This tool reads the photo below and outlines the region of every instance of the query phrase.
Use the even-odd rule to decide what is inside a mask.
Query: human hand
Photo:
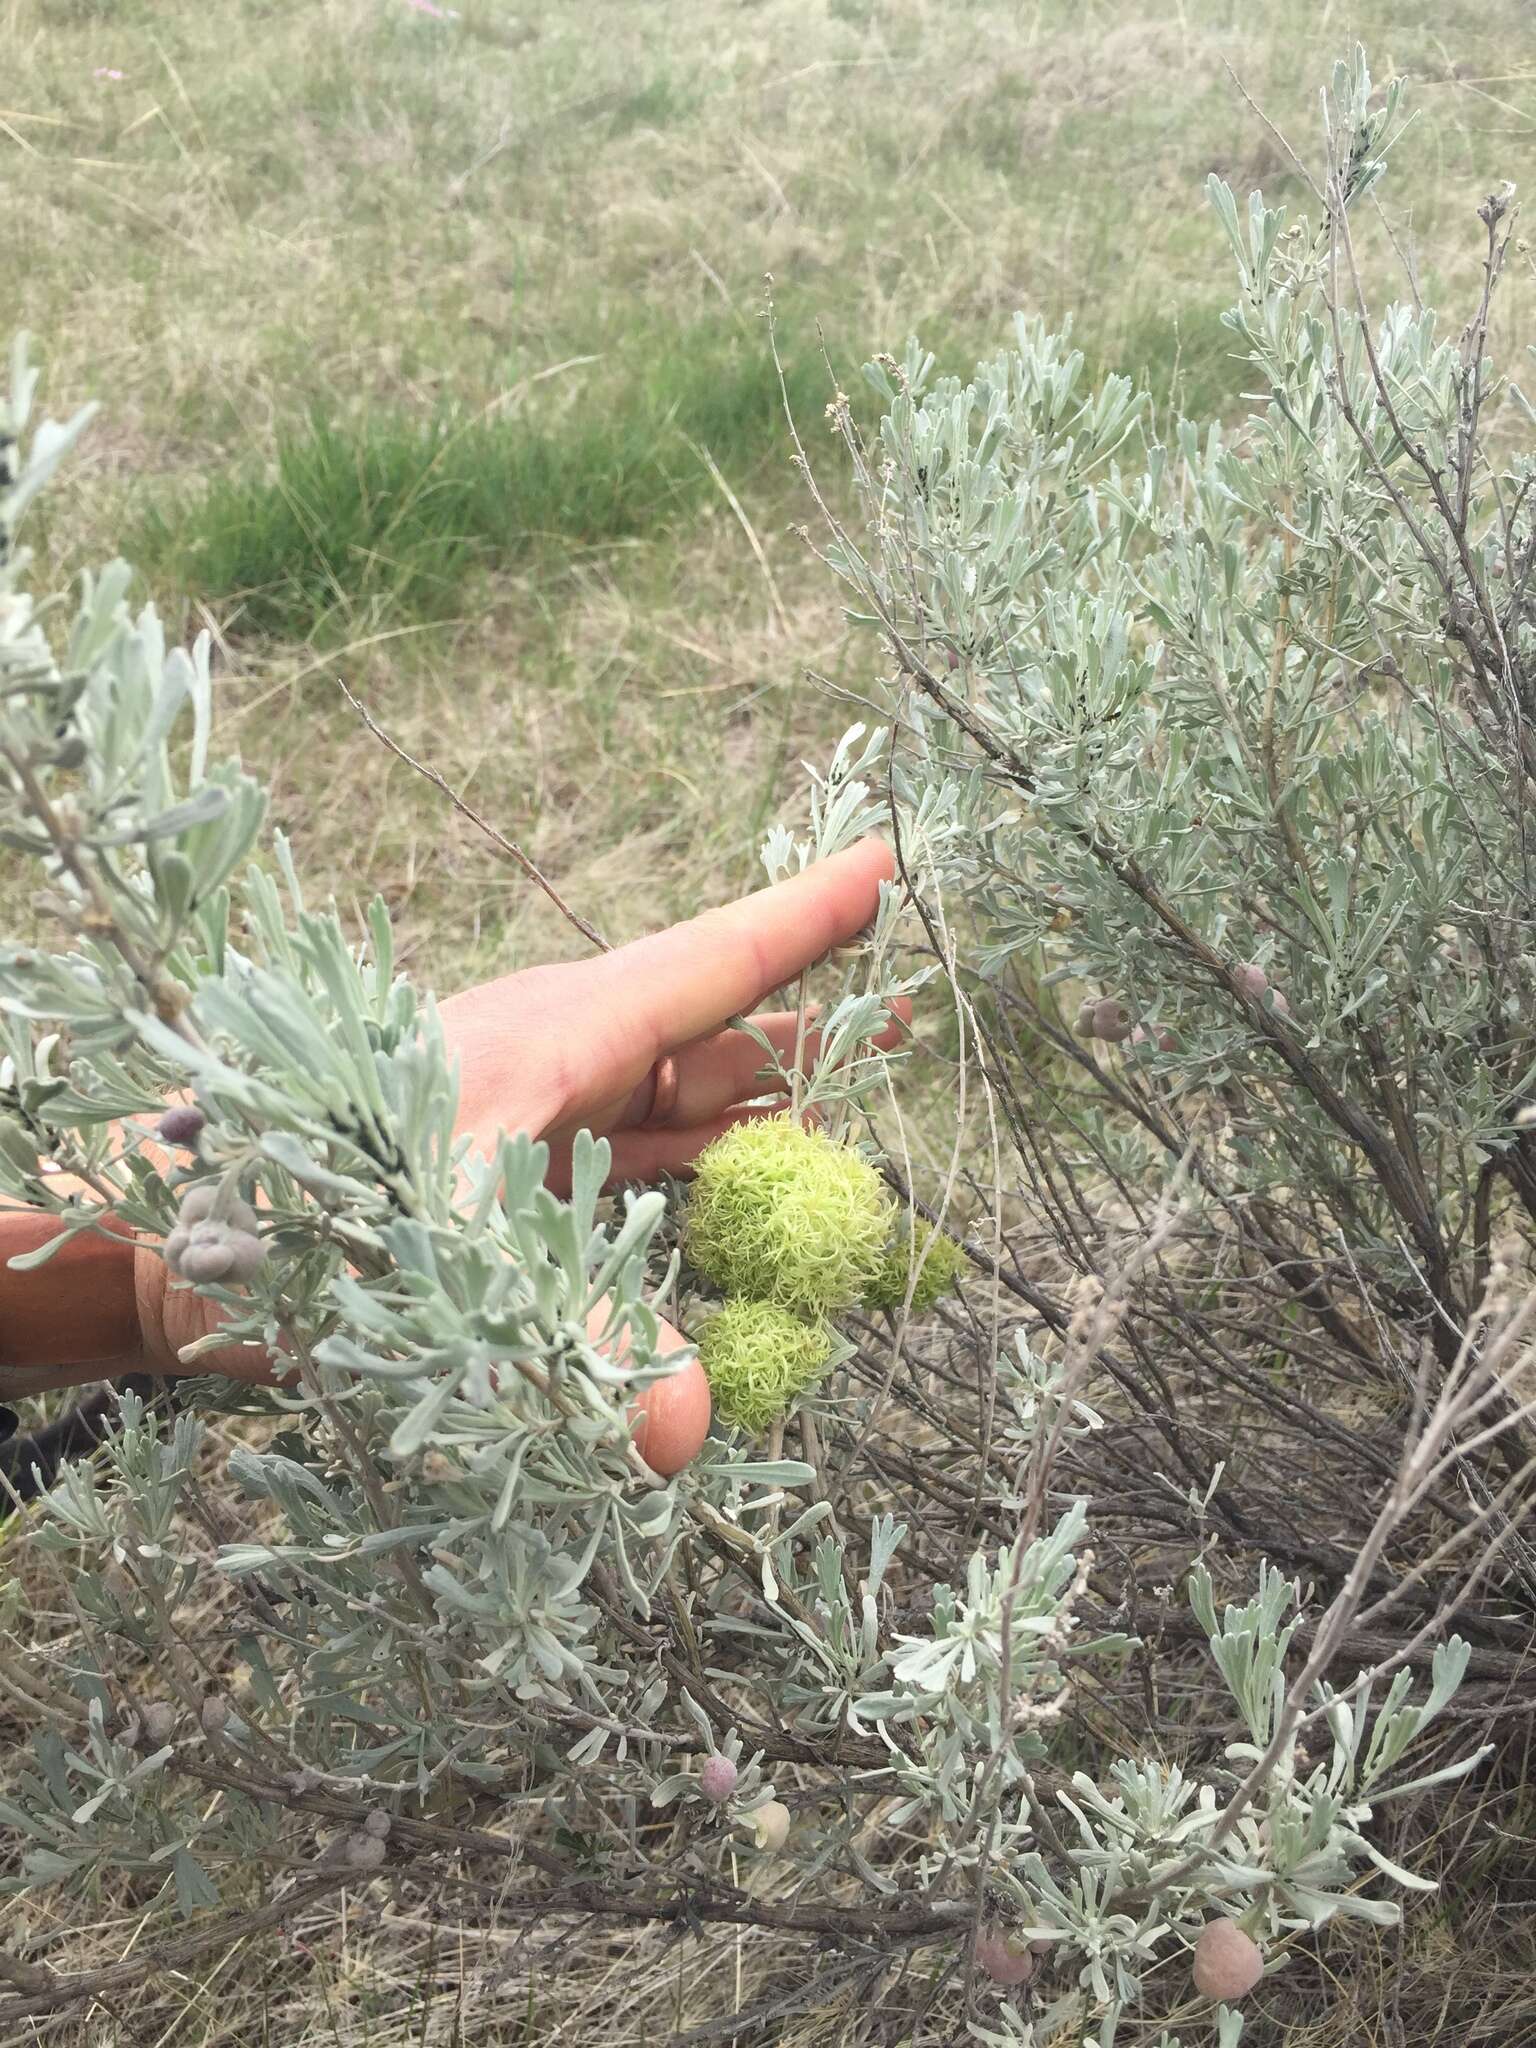
[[[614,1178],[640,1180],[685,1169],[708,1142],[772,1087],[760,1078],[764,1054],[752,1037],[724,1026],[870,921],[892,858],[879,842],[867,841],[782,883],[591,961],[523,970],[467,991],[442,1004],[446,1040],[462,1071],[458,1126],[488,1152],[501,1129],[526,1131],[551,1143],[550,1185],[568,1192],[572,1140],[582,1127],[611,1137]],[[105,1234],[78,1238],[56,1259],[26,1273],[6,1269],[4,1259],[36,1248],[53,1234],[52,1219],[42,1212],[14,1211],[0,1217],[0,1392],[11,1397],[139,1370],[223,1372],[245,1379],[270,1378],[270,1363],[250,1347],[229,1346],[184,1367],[178,1350],[218,1325],[217,1306],[188,1289],[171,1289],[159,1251]],[[793,1011],[754,1017],[787,1064],[793,1056],[796,1026]],[[672,1057],[677,1089],[665,1119],[652,1116],[656,1062]],[[894,1044],[901,1027],[895,1023],[875,1043]]]
[[[543,1137],[551,1145],[550,1186],[569,1191],[572,1140],[582,1128],[610,1138],[613,1179],[642,1181],[685,1170],[701,1150],[776,1085],[762,1076],[766,1054],[752,1036],[727,1026],[869,923],[878,908],[880,883],[893,875],[892,855],[879,841],[867,840],[779,884],[591,960],[517,971],[451,998],[441,1006],[445,1035],[461,1066],[459,1125],[487,1152],[501,1129]],[[786,1066],[793,1061],[798,1020],[792,1010],[752,1015]],[[658,1062],[673,1062],[676,1091],[671,1102],[656,1102]],[[886,1049],[897,1043],[903,1026],[895,1021],[874,1043]]]

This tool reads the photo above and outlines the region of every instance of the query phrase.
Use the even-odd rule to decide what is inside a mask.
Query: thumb
[[[187,1361],[180,1357],[181,1350],[217,1330],[228,1318],[222,1306],[187,1287],[172,1287],[169,1272],[159,1247],[138,1240],[134,1249],[134,1290],[146,1368],[164,1376],[216,1374],[250,1383],[271,1384],[275,1377],[270,1354],[263,1347],[242,1342],[212,1348]]]

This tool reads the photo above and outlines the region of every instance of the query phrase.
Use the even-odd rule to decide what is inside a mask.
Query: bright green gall
[[[740,1295],[815,1315],[843,1309],[860,1299],[878,1271],[892,1226],[892,1205],[874,1168],[819,1130],[782,1118],[745,1121],[714,1141],[700,1157],[686,1221],[685,1247],[694,1269],[726,1294]]]
[[[925,1220],[903,1218],[873,1281],[862,1298],[864,1307],[896,1313],[906,1304],[909,1282],[911,1286],[910,1313],[924,1314],[956,1285],[966,1265],[965,1253],[953,1239],[934,1230]]]
[[[764,1301],[740,1298],[727,1301],[709,1320],[699,1340],[699,1353],[719,1418],[752,1434],[761,1434],[783,1417],[795,1399],[817,1379],[831,1355],[831,1337],[827,1328]]]

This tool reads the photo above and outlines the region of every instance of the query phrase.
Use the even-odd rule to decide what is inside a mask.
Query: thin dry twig
[[[378,724],[368,710],[338,675],[337,685],[370,732],[391,752],[437,788],[502,854],[540,888],[561,915],[600,952],[612,951],[611,943],[585,918],[569,906],[524,849],[479,814],[459,792],[455,791],[438,770],[411,755]]]

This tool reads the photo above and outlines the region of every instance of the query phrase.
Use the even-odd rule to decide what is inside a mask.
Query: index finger
[[[614,951],[600,965],[620,983],[625,1011],[639,1023],[659,1054],[721,1027],[729,1017],[756,1008],[770,992],[786,984],[834,946],[847,942],[874,918],[881,884],[895,874],[891,849],[872,837],[773,886]]]

